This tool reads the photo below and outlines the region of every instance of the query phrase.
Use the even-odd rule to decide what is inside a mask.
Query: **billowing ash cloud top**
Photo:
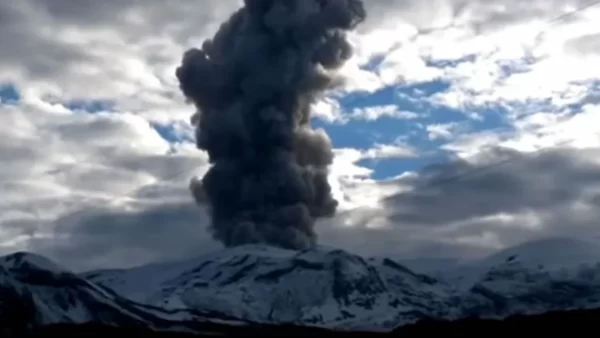
[[[293,249],[309,248],[316,243],[315,219],[334,215],[338,202],[332,197],[326,170],[333,160],[331,141],[323,130],[313,130],[310,125],[310,108],[316,98],[339,83],[335,71],[351,56],[352,50],[345,34],[365,20],[365,10],[361,0],[244,0],[245,5],[224,22],[214,37],[204,42],[201,49],[192,49],[186,52],[176,73],[183,94],[196,105],[198,112],[191,118],[196,130],[197,148],[207,151],[212,165],[201,181],[193,180],[190,188],[197,203],[208,205],[212,218],[211,228],[214,238],[229,246],[253,243],[261,243]]]

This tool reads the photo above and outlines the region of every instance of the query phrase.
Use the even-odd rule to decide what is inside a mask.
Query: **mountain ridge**
[[[552,311],[600,308],[600,263],[579,265],[567,274],[532,264],[530,260],[513,255],[481,270],[471,285],[458,287],[447,280],[414,271],[397,261],[387,258],[365,258],[339,249],[324,247],[301,251],[292,251],[257,245],[249,245],[217,251],[202,257],[177,262],[157,263],[129,269],[101,270],[75,274],[39,255],[22,252],[0,257],[0,287],[10,299],[0,300],[0,315],[18,304],[25,304],[24,312],[31,312],[23,321],[33,328],[53,324],[78,324],[90,322],[108,325],[145,327],[163,330],[197,332],[202,325],[293,325],[299,327],[318,327],[331,330],[389,332],[404,326],[431,319],[452,321],[472,316],[501,319],[518,314],[536,314]]]
[[[336,328],[375,329],[374,317],[384,318],[390,315],[389,308],[398,309],[407,323],[411,321],[414,305],[419,303],[420,311],[438,317],[436,311],[445,307],[433,308],[427,304],[437,302],[438,297],[433,295],[440,290],[429,287],[427,282],[432,283],[436,279],[416,273],[388,259],[365,259],[338,249],[322,248],[300,252],[257,246],[246,246],[221,251],[196,264],[183,268],[162,284],[162,288],[145,295],[135,291],[133,295],[138,302],[188,308],[218,306],[222,312],[230,311],[238,304],[237,311],[230,312],[233,316],[254,322],[267,323],[287,323],[299,325],[319,325]],[[127,285],[139,285],[139,283],[120,280],[114,274],[102,275],[95,272],[86,276],[103,285],[107,285],[118,293],[127,294],[131,289]],[[159,275],[164,279],[162,273],[149,271],[144,267],[138,269],[138,276]],[[391,322],[398,321],[394,312],[393,317],[379,323],[388,329]],[[393,278],[395,290],[387,290]],[[125,274],[136,274],[135,268]],[[243,304],[249,308],[240,309],[239,304]],[[261,297],[266,298],[266,302],[260,304]],[[308,286],[304,280],[310,281]],[[401,309],[404,304],[406,311]]]

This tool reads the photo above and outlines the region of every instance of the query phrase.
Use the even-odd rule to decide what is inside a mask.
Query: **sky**
[[[402,258],[430,257],[477,258],[527,241],[549,237],[570,237],[600,240],[600,25],[600,6],[584,0],[371,0],[365,2],[369,18],[351,37],[356,53],[340,71],[346,82],[313,106],[313,127],[323,128],[332,139],[336,155],[329,178],[340,206],[337,216],[317,223],[320,243],[365,255],[384,255]],[[0,2],[0,46],[0,82],[0,190],[0,255],[24,250],[43,254],[74,270],[122,267],[191,257],[220,248],[205,229],[209,221],[204,211],[195,205],[187,187],[191,177],[200,176],[208,169],[207,155],[196,149],[189,120],[194,111],[181,95],[174,73],[186,49],[200,46],[242,2],[235,0],[124,0],[120,1],[10,0]]]

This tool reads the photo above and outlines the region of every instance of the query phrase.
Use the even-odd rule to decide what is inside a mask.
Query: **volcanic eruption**
[[[214,238],[229,246],[258,243],[298,250],[309,248],[316,243],[315,219],[334,216],[338,202],[333,198],[327,178],[333,156],[331,140],[322,129],[312,129],[310,123],[311,105],[326,92],[341,83],[337,70],[352,56],[352,49],[347,37],[348,32],[365,20],[366,13],[361,0],[245,0],[244,5],[222,24],[212,39],[205,40],[201,47],[188,50],[176,72],[183,95],[195,105],[197,111],[190,120],[196,129],[196,143],[198,148],[207,152],[211,167],[201,180],[191,180],[190,189],[198,204],[207,206],[211,216],[210,228]]]

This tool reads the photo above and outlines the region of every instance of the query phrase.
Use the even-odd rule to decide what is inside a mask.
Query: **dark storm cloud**
[[[328,182],[328,167],[333,161],[332,145],[324,131],[310,129],[310,107],[318,97],[338,83],[335,72],[353,54],[345,33],[364,21],[366,13],[360,0],[246,0],[244,6],[224,22],[213,38],[205,41],[201,49],[192,49],[186,52],[176,73],[183,93],[196,105],[198,112],[191,120],[197,129],[196,136],[198,149],[207,150],[212,166],[199,184],[192,184],[193,195],[200,204],[208,203],[212,219],[211,229],[215,238],[228,246],[252,243],[265,243],[286,248],[301,249],[310,247],[316,243],[315,219],[334,215],[337,205]]]
[[[75,270],[105,268],[128,267],[158,261],[184,259],[217,249],[214,242],[198,229],[198,223],[208,223],[207,215],[190,202],[170,203],[165,202],[137,211],[113,210],[106,208],[88,208],[68,214],[54,221],[55,237],[50,239],[33,239],[30,243],[37,252],[48,256]]]
[[[517,214],[521,212],[533,211],[541,215],[557,215],[556,211],[568,209],[575,203],[595,204],[600,194],[600,164],[597,159],[600,155],[600,149],[577,150],[565,148],[536,154],[521,153],[499,149],[492,152],[498,155],[499,161],[508,160],[500,165],[473,164],[462,161],[452,162],[430,170],[424,170],[410,185],[415,187],[414,191],[401,193],[388,198],[385,202],[391,222],[399,225],[408,223],[429,226],[442,226],[450,223],[500,214]],[[579,215],[568,212],[561,217],[570,218],[572,223]],[[600,221],[600,209],[595,214],[596,222]],[[548,226],[552,226],[552,217],[548,217]],[[569,222],[564,223],[567,228]]]

